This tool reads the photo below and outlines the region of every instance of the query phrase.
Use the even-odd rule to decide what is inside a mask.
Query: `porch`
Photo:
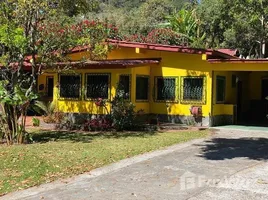
[[[268,97],[268,71],[215,71],[213,77],[213,98],[212,113],[213,113],[212,122],[213,126],[224,125],[229,125],[234,124],[238,125],[255,126],[268,126],[268,121],[267,117],[268,113],[268,100],[265,98]]]

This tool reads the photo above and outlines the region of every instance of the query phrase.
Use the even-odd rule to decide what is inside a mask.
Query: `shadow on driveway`
[[[266,138],[213,138],[215,139],[207,140],[204,144],[200,144],[202,152],[200,156],[205,158],[209,160],[221,160],[239,158],[246,158],[254,160],[267,160],[268,158],[268,139]]]

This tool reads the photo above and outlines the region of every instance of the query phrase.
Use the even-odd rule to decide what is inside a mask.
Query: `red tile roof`
[[[233,56],[237,56],[238,50],[236,49],[218,49],[217,51],[227,54]]]
[[[258,64],[263,63],[268,63],[268,59],[241,59],[237,58],[239,59],[208,59],[208,62],[211,63],[254,63]]]
[[[88,68],[92,69],[99,68],[107,69],[112,68],[124,68],[143,65],[150,64],[150,65],[159,64],[161,60],[161,58],[148,58],[144,59],[127,59],[111,60],[107,60],[91,61],[79,62],[81,61],[73,62],[60,62],[53,64],[53,67],[57,66],[60,67],[64,67],[69,66],[78,68],[82,69],[86,69]]]

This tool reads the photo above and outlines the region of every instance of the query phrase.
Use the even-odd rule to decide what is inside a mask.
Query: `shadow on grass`
[[[209,160],[223,160],[227,159],[244,158],[255,160],[267,160],[268,158],[268,139],[266,138],[230,138],[232,139],[224,138],[214,138],[214,139],[206,141],[205,144],[200,145],[202,150],[202,154],[201,156]]]
[[[151,136],[156,134],[158,132],[86,132],[66,131],[39,131],[37,132],[33,132],[32,134],[32,138],[34,142],[40,143],[44,143],[52,141],[61,141],[82,142],[89,143],[93,140],[99,138],[117,138],[138,137],[146,137]]]

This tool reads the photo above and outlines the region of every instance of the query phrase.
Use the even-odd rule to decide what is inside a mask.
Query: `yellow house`
[[[213,126],[229,124],[265,122],[268,111],[268,104],[265,99],[268,95],[268,60],[242,60],[225,52],[208,49],[199,49],[175,46],[116,41],[109,42],[116,47],[109,54],[107,60],[90,62],[79,62],[88,58],[88,52],[81,49],[70,54],[72,69],[59,72],[45,70],[42,75],[38,77],[39,92],[45,93],[44,100],[53,100],[59,111],[66,113],[75,118],[81,116],[86,118],[98,114],[107,114],[106,110],[95,105],[96,98],[111,100],[115,95],[117,84],[121,83],[127,96],[136,106],[136,110],[143,110],[143,112],[157,117],[159,121],[188,124],[196,124],[202,126]],[[66,63],[58,63],[60,67]]]

